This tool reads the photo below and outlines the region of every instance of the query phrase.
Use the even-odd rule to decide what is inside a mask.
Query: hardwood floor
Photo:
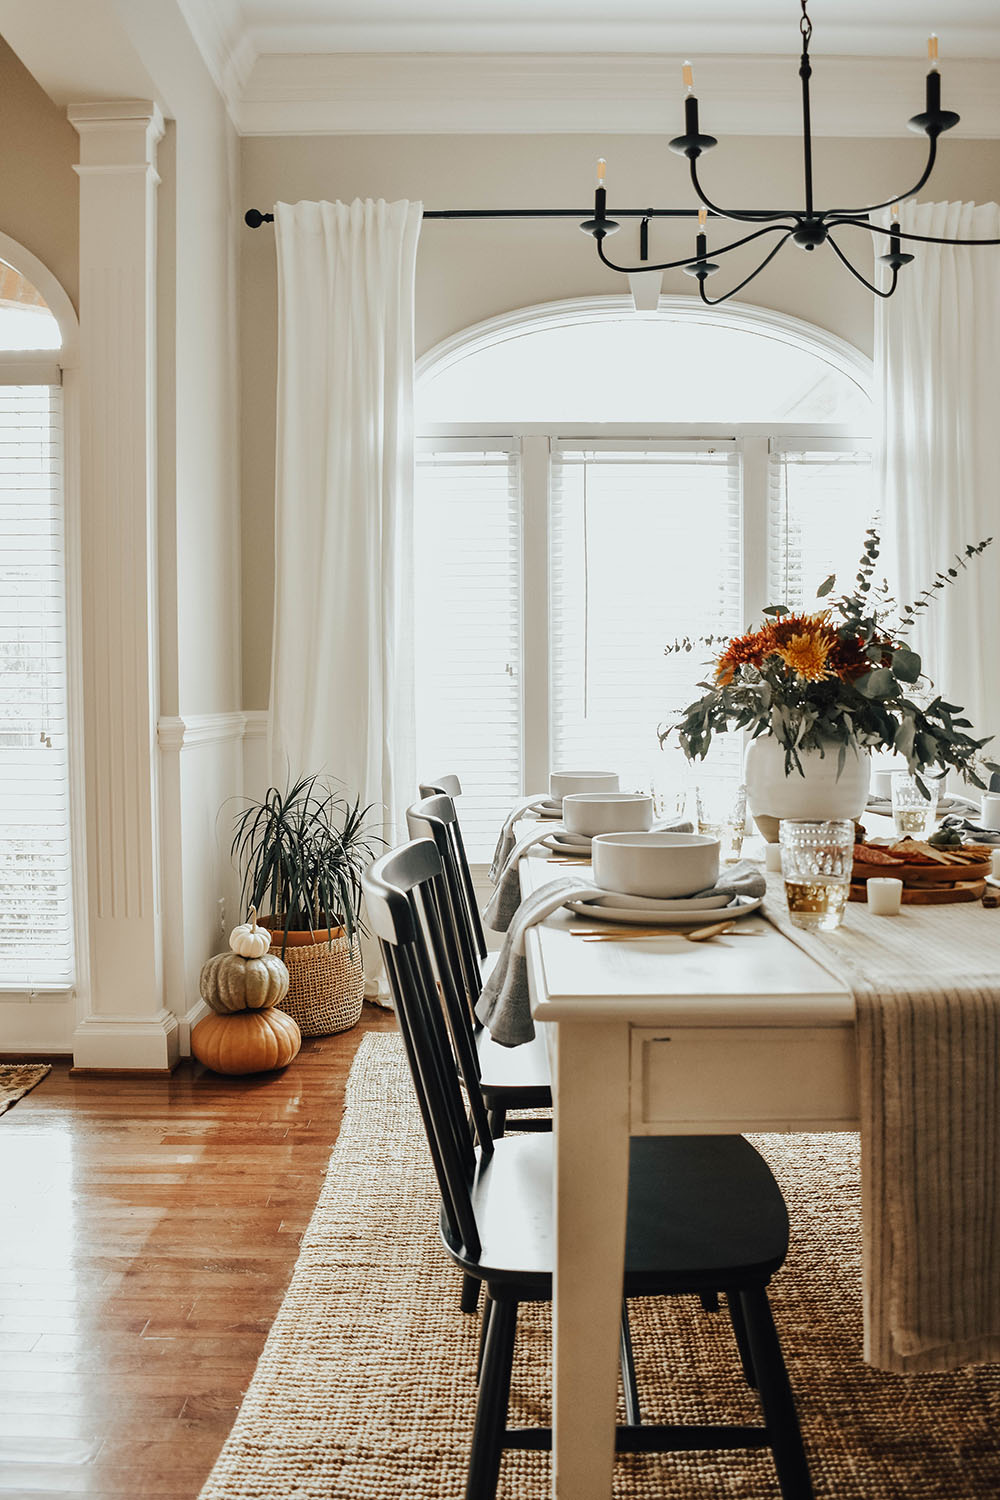
[[[187,1062],[169,1079],[71,1077],[65,1063],[0,1119],[0,1161],[4,1194],[0,1233],[0,1496],[38,1500],[65,1495],[140,1500],[194,1500],[231,1425],[284,1292],[339,1129],[346,1078],[364,1031],[394,1029],[392,1015],[366,1006],[360,1025],[349,1033],[306,1041],[298,1058],[283,1073],[228,1080]]]

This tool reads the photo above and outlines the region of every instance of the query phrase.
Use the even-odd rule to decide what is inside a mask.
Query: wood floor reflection
[[[394,1028],[392,1016],[366,1006],[360,1026],[339,1036],[309,1040],[285,1073],[227,1080],[187,1062],[169,1079],[71,1077],[65,1063],[0,1119],[0,1172],[5,1194],[0,1229],[0,1496],[142,1497],[146,1500],[194,1500],[224,1441],[289,1279],[339,1129],[346,1079],[363,1032]]]

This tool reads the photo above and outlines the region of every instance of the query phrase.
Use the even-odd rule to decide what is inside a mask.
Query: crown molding
[[[235,122],[241,98],[251,72],[258,50],[250,34],[246,31],[240,0],[178,0],[180,10],[206,65],[226,105],[231,119]]]
[[[680,56],[620,55],[335,54],[268,54],[255,59],[233,117],[242,135],[424,133],[674,133],[682,130]],[[908,136],[906,120],[924,106],[923,64],[895,59],[829,57],[815,60],[812,125],[816,135],[865,138]],[[717,135],[797,135],[801,128],[799,81],[794,60],[785,55],[754,57],[715,56],[699,67],[698,90],[703,128]],[[1000,138],[1000,61],[963,59],[949,62],[944,73],[945,102],[961,110],[960,136]]]

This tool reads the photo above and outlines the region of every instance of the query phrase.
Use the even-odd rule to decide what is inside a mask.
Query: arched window
[[[23,249],[0,235],[0,497],[0,911],[0,988],[10,991],[68,990],[74,982],[74,953],[67,676],[65,529],[61,363],[64,358],[64,329],[76,323],[67,298],[47,272]]]
[[[463,781],[463,819],[476,858],[486,858],[499,818],[521,792],[545,788],[551,766],[618,769],[624,786],[679,786],[690,777],[677,752],[660,752],[656,728],[695,697],[710,651],[701,647],[666,656],[663,648],[677,638],[735,634],[770,601],[808,607],[820,582],[832,571],[852,574],[870,518],[870,363],[842,340],[792,318],[746,306],[709,310],[694,298],[664,297],[657,312],[636,314],[627,298],[585,299],[518,311],[465,331],[432,350],[418,366],[416,546],[418,766],[423,773],[456,770]],[[735,736],[694,773],[700,782],[739,782],[742,747]]]

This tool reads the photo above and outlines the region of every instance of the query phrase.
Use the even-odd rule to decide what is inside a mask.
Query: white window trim
[[[742,455],[744,616],[748,622],[758,618],[768,599],[768,463],[772,445],[795,447],[805,439],[817,450],[843,448],[871,440],[870,432],[860,436],[851,424],[808,422],[720,423],[648,423],[477,422],[473,423],[421,423],[417,439],[447,439],[459,444],[497,438],[520,441],[523,515],[522,643],[543,642],[545,650],[524,649],[521,663],[524,789],[547,786],[550,736],[548,657],[549,635],[548,557],[551,445],[555,439],[587,439],[590,443],[674,439],[686,442],[717,439],[734,441]],[[416,362],[415,375],[418,382],[491,345],[545,329],[629,317],[655,321],[680,314],[714,326],[747,329],[818,357],[849,377],[871,400],[874,380],[873,361],[847,341],[821,327],[765,307],[743,303],[706,309],[697,297],[661,294],[658,310],[637,313],[630,295],[573,298],[515,309],[464,328],[425,351]],[[482,879],[486,866],[475,865],[473,874]]]
[[[63,477],[67,695],[67,732],[70,805],[71,874],[73,895],[74,981],[70,986],[40,985],[33,989],[0,985],[0,1002],[75,999],[75,1012],[66,1031],[69,1036],[86,1007],[89,990],[89,929],[87,899],[86,836],[83,734],[82,581],[79,464],[80,419],[78,373],[79,359],[79,321],[70,297],[50,270],[24,246],[0,231],[0,258],[18,271],[38,290],[59,325],[62,342],[59,350],[0,352],[0,383],[61,383],[63,392]]]

